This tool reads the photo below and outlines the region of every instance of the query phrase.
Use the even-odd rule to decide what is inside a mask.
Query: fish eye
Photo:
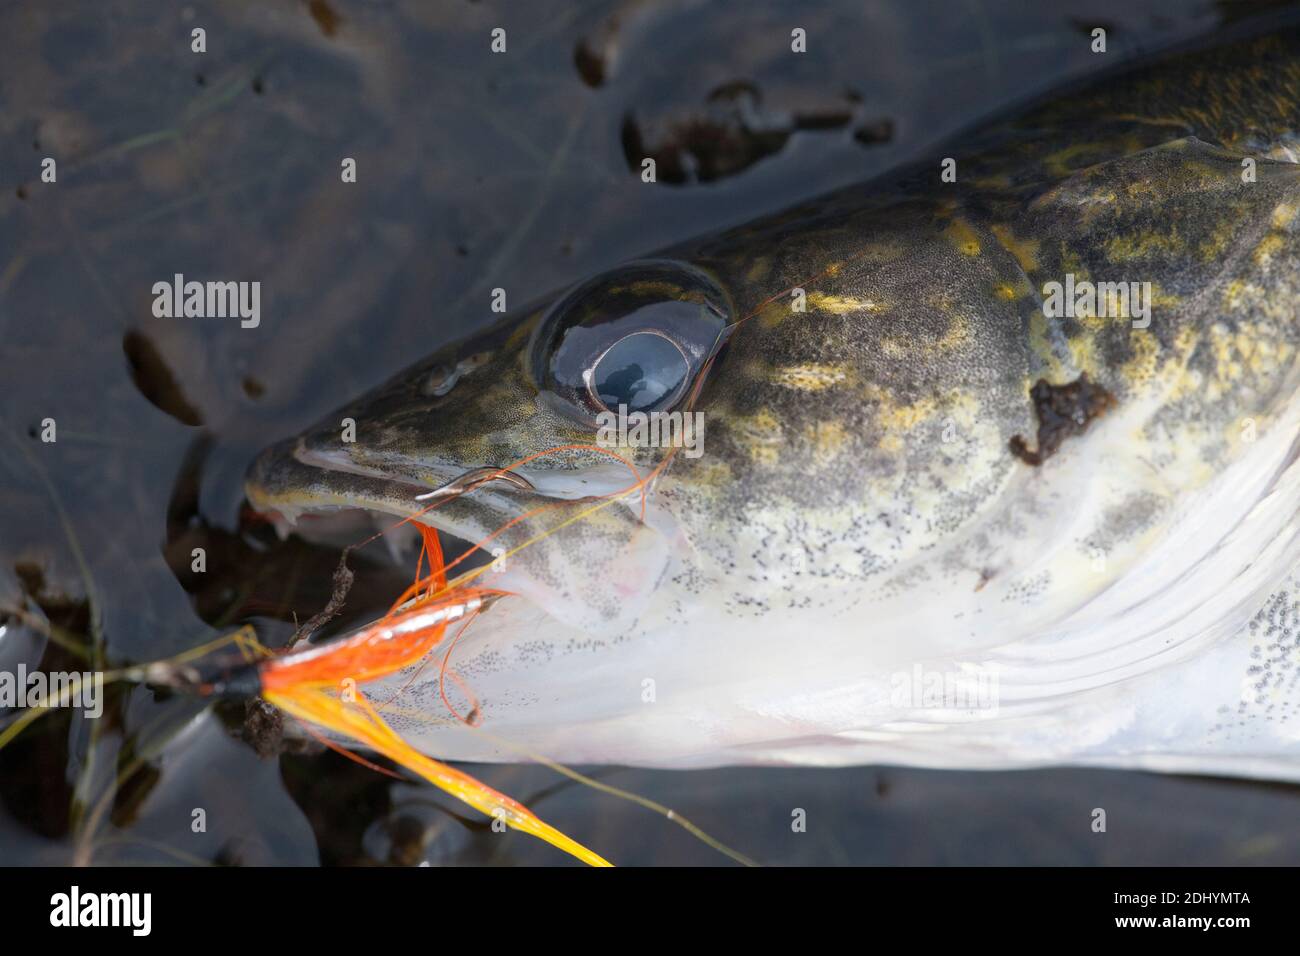
[[[652,411],[673,403],[685,385],[690,371],[689,362],[679,346],[665,335],[648,331],[638,331],[624,336],[602,354],[588,374],[588,386],[593,398],[606,410],[617,410],[623,406],[630,412]]]
[[[602,413],[625,407],[628,412],[664,411],[682,399],[698,372],[724,339],[731,315],[730,301],[710,276],[689,264],[668,260],[649,260],[626,265],[582,284],[554,304],[539,325],[530,348],[530,363],[544,401],[586,424]]]

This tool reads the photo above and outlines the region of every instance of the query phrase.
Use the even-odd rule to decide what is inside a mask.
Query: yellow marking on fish
[[[761,327],[769,329],[779,326],[794,314],[791,300],[784,298],[779,298],[766,303],[761,307],[756,316]]]
[[[659,297],[669,300],[684,300],[688,301],[700,299],[702,294],[694,290],[688,291],[670,281],[650,279],[641,279],[624,286],[613,286],[608,290],[610,295],[619,295],[628,294],[648,297]]]
[[[952,221],[944,232],[964,256],[979,256],[982,250],[978,234],[966,220],[958,218]]]
[[[1276,230],[1267,234],[1259,243],[1252,252],[1252,258],[1256,264],[1263,266],[1269,264],[1275,255],[1287,246],[1286,235]]]
[[[1294,203],[1284,201],[1276,206],[1271,217],[1271,228],[1279,230],[1285,230],[1289,228],[1300,212],[1300,206]]]
[[[1138,124],[1186,129],[1186,124],[1185,120],[1175,118],[1154,116],[1132,113],[1118,113],[1114,114],[1107,114],[1104,119],[1110,121],[1140,123]]]
[[[1158,340],[1147,329],[1133,329],[1130,335],[1130,344],[1133,350],[1133,357],[1121,366],[1120,373],[1123,378],[1134,386],[1140,386],[1153,380],[1157,373],[1160,348]]]
[[[482,397],[482,401],[485,407],[501,409],[503,415],[516,420],[520,418],[528,418],[537,414],[537,406],[535,402],[529,399],[518,390],[503,384],[499,384],[485,389]]]
[[[1153,281],[1150,286],[1149,305],[1153,314],[1158,309],[1170,309],[1177,308],[1182,302],[1182,297],[1173,293],[1166,292],[1159,283]]]
[[[999,243],[1016,259],[1022,270],[1029,273],[1038,268],[1038,260],[1039,240],[1021,239],[1015,236],[1010,227],[1002,224],[991,225],[991,231]]]
[[[1240,279],[1233,279],[1226,286],[1223,296],[1223,304],[1229,311],[1238,311],[1247,308],[1249,304],[1248,300],[1257,301],[1263,294],[1263,290],[1258,286]]]
[[[1060,266],[1062,274],[1072,273],[1075,277],[1076,286],[1086,281],[1092,281],[1091,273],[1076,250],[1069,246],[1066,242],[1062,241],[1060,245]]]
[[[1031,350],[1045,363],[1049,374],[1055,380],[1061,380],[1066,372],[1052,344],[1047,318],[1040,309],[1033,309],[1029,319],[1029,338]]]
[[[505,343],[506,351],[521,350],[532,333],[536,322],[541,316],[541,310],[535,312],[510,333]]]
[[[1134,306],[1140,304],[1135,300],[1133,288],[1126,282],[1106,285],[1099,282],[1094,288],[1093,302],[1075,300],[1075,316],[1084,327],[1096,331],[1110,324],[1124,324],[1129,322],[1135,317]],[[1142,295],[1140,290],[1135,294]]]
[[[1189,355],[1199,340],[1200,336],[1197,327],[1189,324],[1181,327],[1174,336],[1174,348],[1177,355],[1184,356]]]
[[[1127,261],[1180,253],[1184,250],[1185,245],[1175,224],[1171,229],[1169,234],[1165,235],[1152,230],[1142,230],[1133,235],[1119,236],[1108,240],[1105,245],[1105,251],[1108,258],[1115,261]]]
[[[728,424],[731,434],[755,462],[766,465],[774,465],[779,461],[781,447],[784,443],[784,435],[781,423],[770,411],[763,410],[751,415],[735,415]]]
[[[776,384],[786,387],[809,392],[821,391],[841,383],[847,379],[848,372],[845,366],[819,363],[807,363],[781,367],[774,370],[771,377]]]
[[[887,356],[893,359],[903,359],[954,350],[967,345],[972,337],[971,327],[967,316],[955,314],[950,317],[950,323],[940,338],[927,340],[914,334],[884,337],[880,342],[881,351]]]
[[[842,451],[848,440],[848,434],[841,423],[833,421],[819,421],[807,427],[804,438],[811,450],[812,458],[816,465],[826,465]]]
[[[866,299],[850,296],[814,292],[807,295],[807,303],[819,311],[837,315],[846,315],[862,312],[875,314],[886,310],[886,306],[874,300]]]
[[[1214,358],[1211,381],[1205,383],[1205,394],[1213,401],[1228,392],[1231,386],[1242,378],[1250,358],[1255,351],[1256,341],[1248,332],[1234,331],[1222,322],[1216,322],[1210,326],[1205,341]],[[1240,294],[1246,294],[1248,289],[1256,288],[1246,283]]]
[[[1139,178],[1124,185],[1124,192],[1129,199],[1140,200],[1158,197],[1162,194],[1162,184],[1155,178]]]
[[[1201,261],[1209,263],[1217,262],[1225,255],[1241,232],[1241,223],[1254,218],[1254,210],[1245,202],[1225,202],[1219,210],[1219,218],[1208,237],[1199,244],[1198,251]]]
[[[864,387],[864,393],[868,400],[875,402],[874,417],[876,422],[886,431],[900,432],[909,430],[934,417],[938,409],[938,403],[934,398],[926,397],[919,399],[915,403],[905,404],[897,402],[892,395],[874,382]]]
[[[1083,334],[1067,338],[1067,344],[1070,354],[1073,368],[1078,371],[1087,373],[1095,378],[1098,373],[1098,365],[1096,357],[1096,339],[1093,335]]]
[[[689,480],[693,485],[717,491],[724,491],[733,487],[734,477],[731,467],[727,462],[705,456],[701,459],[682,459],[683,463],[678,467],[685,471],[689,468]]]
[[[1186,397],[1192,387],[1199,388],[1199,380],[1193,387],[1193,373],[1188,364],[1204,339],[1202,327],[1188,325],[1180,329],[1174,336],[1171,348],[1168,353],[1169,360],[1166,365],[1163,373],[1173,381],[1170,398]]]
[[[1046,167],[1062,177],[1067,176],[1078,169],[1093,164],[1089,163],[1078,164],[1074,161],[1081,156],[1086,156],[1091,153],[1095,155],[1098,149],[1098,145],[1091,143],[1077,143],[1056,152],[1045,158],[1044,163]]]
[[[883,264],[897,260],[911,251],[909,247],[895,240],[886,239],[869,242],[852,254],[848,262],[835,266],[835,274],[842,270],[843,266],[851,263],[856,266],[869,266]],[[861,232],[868,234],[878,228],[874,213],[857,220]]]

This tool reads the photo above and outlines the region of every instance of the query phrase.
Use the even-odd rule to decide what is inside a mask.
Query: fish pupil
[[[592,390],[601,403],[611,411],[625,405],[629,412],[649,411],[664,405],[677,396],[688,374],[688,363],[680,348],[668,338],[655,333],[639,332],[628,335],[614,344],[598,359],[591,376]]]

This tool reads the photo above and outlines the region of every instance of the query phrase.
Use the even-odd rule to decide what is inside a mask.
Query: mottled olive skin
[[[937,573],[967,591],[982,587],[1031,517],[1005,520],[963,544],[965,536],[1031,467],[1009,452],[1010,440],[1037,428],[1029,389],[1041,378],[1059,385],[1087,375],[1114,395],[1117,412],[1146,408],[1126,438],[1134,456],[1170,478],[1139,489],[1098,516],[1094,534],[1074,544],[1081,551],[1136,538],[1179,495],[1208,479],[1241,452],[1245,427],[1264,432],[1295,388],[1300,321],[1300,167],[1293,163],[1300,124],[1300,34],[1293,30],[1217,50],[1183,55],[1101,83],[950,146],[930,163],[662,253],[708,272],[728,297],[734,329],[693,406],[706,416],[705,453],[695,460],[678,455],[656,485],[652,501],[672,518],[688,543],[670,584],[683,621],[692,595],[709,591],[741,618],[818,604],[827,588],[905,588]],[[250,499],[264,508],[383,503],[408,511],[412,486],[433,487],[471,467],[506,465],[553,446],[593,441],[594,429],[542,401],[528,348],[546,312],[545,304],[467,342],[451,345],[329,417],[300,441],[410,486],[305,467],[279,447],[262,456],[249,478]],[[1070,273],[1078,280],[1151,282],[1150,327],[1135,329],[1131,317],[1043,317],[1042,287]],[[589,542],[570,537],[562,550],[520,554],[530,571],[553,574],[557,559],[580,563]],[[568,450],[530,464],[531,469],[575,470],[609,461],[600,455]],[[644,472],[663,458],[661,449],[624,450]],[[345,415],[358,421],[357,443],[340,445],[338,423]],[[942,568],[917,570],[910,562],[943,546]],[[1025,580],[1017,592],[1027,600],[1052,582]],[[956,159],[956,182],[940,179],[944,156]],[[609,541],[633,526],[607,516]],[[1243,183],[1243,156],[1256,159],[1255,181]],[[433,394],[460,363],[460,378],[444,395]]]

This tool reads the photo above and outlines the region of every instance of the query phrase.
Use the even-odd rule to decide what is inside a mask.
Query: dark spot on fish
[[[203,86],[206,84],[206,80],[205,76],[201,73],[196,73],[194,78],[197,85],[199,86]]]
[[[129,330],[123,338],[123,349],[129,365],[132,379],[142,395],[157,407],[182,423],[191,426],[198,426],[203,423],[202,416],[186,397],[172,372],[150,339],[139,331]]]
[[[892,141],[894,134],[894,122],[886,117],[860,125],[856,128],[853,135],[856,142],[869,146],[887,143]]]
[[[308,9],[311,16],[325,36],[334,36],[341,22],[341,18],[329,5],[325,0],[309,0]]]
[[[455,247],[456,255],[460,257],[468,257],[470,250],[465,244],[460,244]]]
[[[19,200],[25,200],[29,197],[25,186],[19,186],[16,190],[16,195]]]
[[[1053,385],[1041,378],[1032,388],[1030,394],[1039,424],[1037,435],[1037,451],[1030,450],[1020,434],[1010,440],[1010,450],[1024,462],[1033,466],[1041,465],[1057,451],[1065,439],[1085,432],[1092,420],[1108,411],[1116,403],[1113,395],[1103,387],[1089,381],[1085,372],[1076,381],[1062,385]]]
[[[255,400],[261,398],[265,392],[265,387],[261,382],[250,376],[245,376],[242,380],[241,385],[243,390],[247,397]]]
[[[254,94],[258,95],[262,95],[265,88],[263,79],[260,75],[253,78],[251,85],[251,88]]]

